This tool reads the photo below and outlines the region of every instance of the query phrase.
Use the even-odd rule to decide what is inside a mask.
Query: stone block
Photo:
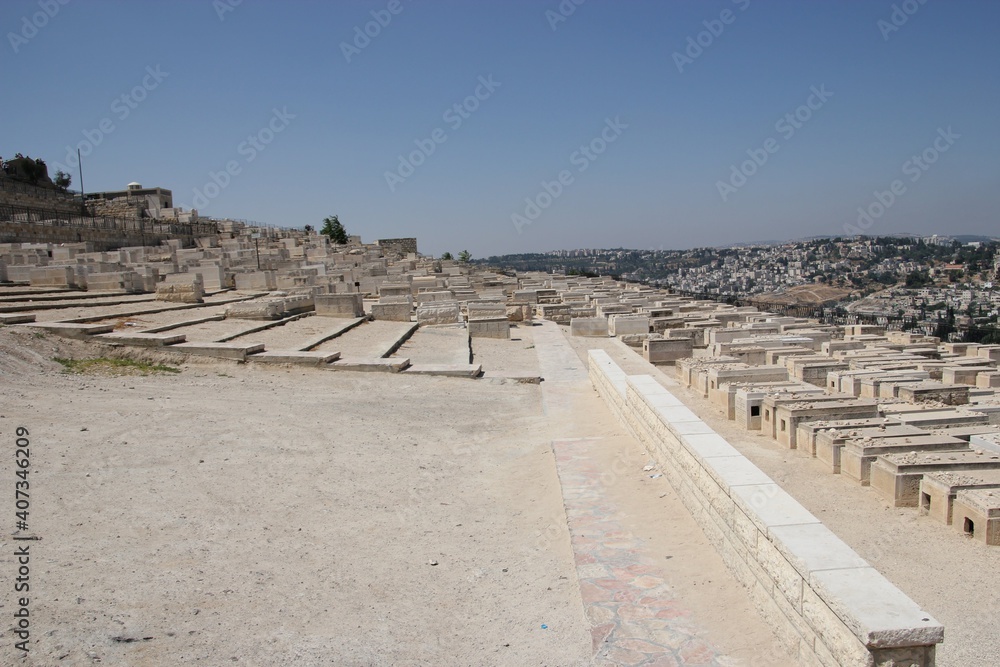
[[[188,303],[203,303],[204,299],[204,288],[200,276],[192,276],[187,283],[176,281],[168,283],[158,284],[156,291],[156,300],[171,302]]]
[[[412,306],[409,302],[399,303],[380,303],[382,302],[371,305],[371,314],[373,319],[377,320],[398,321],[407,322],[411,321]]]
[[[348,293],[344,294],[319,294],[314,297],[316,315],[325,317],[346,318],[355,318],[364,316],[363,296],[359,293]]]
[[[435,325],[456,324],[462,322],[461,310],[457,301],[448,302],[430,302],[419,305],[416,310],[417,322],[421,325]]]
[[[510,339],[510,321],[505,317],[500,318],[488,319],[477,319],[468,321],[468,329],[470,337]]]
[[[608,322],[606,318],[602,317],[573,317],[570,322],[571,336],[590,337],[606,337],[609,335]]]
[[[611,336],[620,336],[632,334],[648,334],[650,331],[650,321],[648,316],[638,315],[614,314],[609,317],[609,332]]]
[[[872,648],[931,646],[942,641],[944,637],[944,628],[875,569],[869,567],[817,571],[810,574],[809,587],[864,646]],[[803,614],[806,615],[806,594],[803,599]]]

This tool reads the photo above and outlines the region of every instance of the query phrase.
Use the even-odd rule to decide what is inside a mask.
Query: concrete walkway
[[[584,610],[591,626],[595,664],[667,666],[694,665],[734,665],[701,636],[705,633],[692,619],[690,610],[674,594],[661,569],[646,553],[644,542],[633,535],[618,518],[623,514],[608,492],[608,487],[619,474],[612,465],[608,470],[597,461],[596,450],[612,444],[592,433],[579,415],[604,409],[594,393],[584,365],[555,323],[545,322],[533,331],[542,377],[543,407],[550,423],[557,424],[566,432],[551,441],[561,484]]]

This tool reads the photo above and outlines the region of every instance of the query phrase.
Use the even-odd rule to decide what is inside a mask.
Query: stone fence
[[[589,372],[592,383],[611,409],[657,461],[665,475],[735,577],[748,589],[751,600],[803,665],[885,667],[892,665],[934,667],[936,644],[943,640],[944,628],[861,557],[649,375],[627,376],[603,350],[589,351]]]
[[[194,245],[194,238],[217,234],[217,229],[213,223],[173,223],[153,220],[106,217],[69,216],[64,212],[28,207],[0,205],[0,243],[16,242],[21,243],[72,243],[90,241],[94,243],[95,250],[100,251],[132,246],[157,245],[163,240],[179,238],[186,247]]]

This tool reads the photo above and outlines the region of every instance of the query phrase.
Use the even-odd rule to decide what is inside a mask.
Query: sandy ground
[[[492,384],[444,378],[290,370],[231,364],[186,365],[180,374],[118,377],[65,375],[48,358],[92,354],[95,346],[0,326],[0,439],[12,448],[16,426],[30,430],[30,530],[43,538],[31,546],[31,655],[29,665],[584,665],[590,661],[590,637],[579,598],[568,540],[555,540],[538,549],[537,537],[563,509],[537,386]],[[11,665],[18,656],[9,633],[16,601],[10,592],[0,597],[3,634],[0,664]],[[0,568],[8,592],[15,577],[10,516]],[[0,463],[0,480],[13,513],[14,456]]]
[[[840,475],[832,475],[820,462],[783,447],[771,438],[744,430],[726,418],[722,410],[676,382],[669,366],[652,371],[664,385],[716,430],[889,579],[945,626],[945,641],[937,648],[937,667],[995,666],[1000,663],[1000,600],[993,592],[1000,589],[1000,549],[986,547],[966,538],[950,527],[918,515],[916,508],[894,508],[875,491]],[[607,350],[626,372],[648,374],[651,370],[641,357],[614,339],[586,339],[594,346]]]
[[[533,328],[530,323],[519,323],[511,326],[511,338],[507,340],[488,338],[472,338],[473,363],[482,365],[485,373],[489,375],[520,375],[537,374],[538,364],[533,335]]]
[[[791,664],[666,482],[641,469],[649,461],[586,384],[573,399],[580,416],[571,421],[552,416],[542,399],[543,387],[437,377],[329,372],[189,359],[175,375],[68,375],[51,358],[123,354],[118,349],[0,326],[0,440],[12,448],[17,426],[30,430],[30,532],[43,538],[30,546],[30,658],[16,664],[49,665],[490,665],[576,667],[592,664],[591,626],[584,614],[551,441],[578,432],[601,437],[608,446],[592,450],[604,466],[626,465],[604,488],[626,530],[639,537],[709,641],[740,664],[757,667]],[[0,572],[9,592],[0,597],[0,666],[21,658],[10,633],[16,608],[13,497],[16,468],[11,455],[0,462],[0,484],[10,505]],[[479,364],[492,357],[503,369],[540,374],[532,327],[517,327],[511,341],[476,340]],[[345,334],[358,357],[403,327],[405,323],[369,322]]]

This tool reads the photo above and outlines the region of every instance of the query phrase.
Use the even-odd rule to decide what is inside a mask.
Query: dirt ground
[[[490,665],[576,667],[592,664],[590,625],[584,613],[551,441],[567,431],[544,413],[541,386],[434,377],[332,372],[187,359],[171,374],[70,374],[51,359],[120,355],[109,347],[0,326],[0,441],[12,450],[17,426],[30,430],[30,533],[42,539],[30,544],[30,653],[25,662],[14,646],[15,579],[13,491],[17,480],[13,454],[0,462],[0,484],[9,506],[0,576],[9,593],[0,597],[0,664],[153,666],[168,665]],[[741,665],[756,666],[790,664],[669,487],[641,469],[648,461],[593,393],[581,427],[607,438],[614,445],[593,455],[627,462],[629,473],[616,476],[605,492],[621,508],[624,526],[641,539],[710,641]],[[528,370],[533,335],[529,329],[510,342],[517,370]],[[177,363],[177,356],[132,353],[154,362]],[[502,350],[483,344],[484,356],[502,357]]]
[[[591,647],[567,540],[537,550],[533,544],[551,516],[562,511],[560,490],[540,413],[537,386],[492,384],[445,378],[291,370],[206,362],[184,364],[181,374],[113,376],[66,375],[52,356],[93,356],[95,346],[0,326],[0,441],[13,450],[17,426],[30,430],[30,532],[43,538],[30,546],[30,660],[21,664],[10,633],[15,608],[13,543],[15,470],[13,452],[0,463],[0,480],[10,511],[0,571],[5,587],[0,664],[61,665],[544,665],[587,665]]]

